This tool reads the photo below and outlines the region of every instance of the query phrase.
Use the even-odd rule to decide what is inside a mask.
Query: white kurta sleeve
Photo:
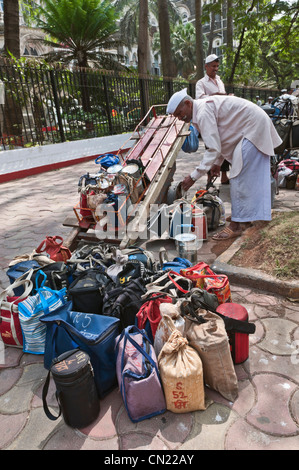
[[[198,126],[202,139],[206,147],[206,151],[205,152],[202,160],[196,168],[190,175],[193,179],[197,179],[209,171],[213,164],[221,166],[224,159],[221,155],[221,143],[220,136],[218,131],[217,120],[215,114],[215,107],[213,102],[206,102],[205,108],[203,112],[200,112],[197,120],[194,120],[194,124]]]
[[[195,97],[196,95],[196,99],[200,99],[204,98],[208,96],[206,93],[202,80],[198,80],[196,84],[196,92]]]

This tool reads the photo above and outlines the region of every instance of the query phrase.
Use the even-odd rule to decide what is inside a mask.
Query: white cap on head
[[[207,56],[205,60],[205,64],[211,63],[212,62],[216,60],[219,60],[218,56],[214,54],[210,54],[212,55]]]
[[[184,89],[180,91],[173,94],[168,103],[166,112],[170,114],[173,114],[178,106],[185,96],[187,96],[187,88],[184,88]]]

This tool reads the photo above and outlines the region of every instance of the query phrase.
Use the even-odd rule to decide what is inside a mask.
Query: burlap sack
[[[177,305],[164,302],[166,303],[161,303],[159,307],[160,311],[161,319],[157,327],[157,328],[154,340],[154,347],[157,358],[160,353],[162,348],[169,338],[171,334],[175,329],[179,330],[184,335],[185,323],[184,318],[180,315],[180,311]]]
[[[178,330],[174,330],[171,335],[163,347],[159,355],[158,360],[159,369],[165,396],[167,409],[175,413],[184,413],[197,410],[204,410],[205,406],[203,376],[202,364],[199,356],[195,350],[189,346],[187,341]]]
[[[188,340],[190,345],[198,352],[203,364],[204,380],[205,384],[218,392],[229,401],[234,401],[238,395],[238,383],[231,354],[228,337],[225,328],[224,322],[218,315],[208,311],[197,311],[197,313],[203,316],[207,323],[199,323],[195,320],[185,317],[185,335]]]

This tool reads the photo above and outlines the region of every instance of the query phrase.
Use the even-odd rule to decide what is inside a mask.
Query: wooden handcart
[[[121,166],[125,168],[132,163],[138,163],[140,172],[136,178],[135,174],[133,189],[122,200],[126,207],[118,205],[117,210],[111,205],[112,214],[108,214],[108,220],[113,215],[117,221],[117,232],[114,238],[109,231],[104,241],[105,232],[101,229],[99,238],[97,218],[83,207],[81,200],[74,208],[75,218],[67,218],[63,225],[73,227],[72,233],[67,241],[68,245],[74,247],[78,240],[111,242],[119,244],[122,249],[136,243],[146,228],[146,221],[149,215],[150,208],[152,204],[170,203],[176,198],[181,197],[179,185],[172,185],[173,178],[176,167],[176,158],[189,132],[189,125],[172,116],[158,114],[160,106],[153,106],[135,129],[130,139],[136,140],[135,144],[124,154],[125,143],[116,154],[119,158]],[[127,209],[134,191],[134,210]]]

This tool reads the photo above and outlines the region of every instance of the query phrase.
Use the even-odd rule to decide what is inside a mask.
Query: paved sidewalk
[[[162,415],[134,424],[128,418],[117,388],[100,402],[101,410],[99,418],[88,428],[76,430],[66,426],[62,418],[54,422],[48,419],[43,410],[41,396],[43,384],[47,373],[43,366],[43,356],[24,354],[22,350],[0,346],[0,449],[11,450],[80,450],[104,450],[107,456],[115,454],[117,450],[126,450],[128,457],[133,450],[166,451],[186,451],[190,455],[196,450],[294,450],[299,448],[299,304],[282,297],[269,294],[249,287],[231,284],[233,301],[243,305],[248,309],[250,321],[256,323],[256,333],[250,336],[250,355],[246,362],[235,367],[239,382],[239,398],[232,404],[213,391],[206,389],[206,396],[214,401],[205,411],[177,414],[167,411]],[[61,224],[72,212],[74,205],[78,202],[77,183],[80,176],[88,171],[94,171],[94,163],[86,163],[0,185],[0,241],[0,288],[8,286],[8,279],[5,273],[9,263],[15,256],[30,252],[39,245],[46,235],[59,235],[66,239],[71,230]],[[299,210],[299,192],[291,190],[281,190],[275,201],[275,209]],[[180,180],[200,155],[189,155],[179,152],[175,179]],[[219,254],[215,242],[208,240],[200,250],[200,260],[212,264]],[[220,196],[225,202],[226,211],[230,215],[229,186],[220,186]],[[49,392],[50,402],[55,407],[54,388],[52,381]],[[170,242],[165,242],[171,253],[175,254],[174,247]],[[205,186],[205,181],[201,180],[192,191]],[[148,243],[155,251],[159,242]]]

